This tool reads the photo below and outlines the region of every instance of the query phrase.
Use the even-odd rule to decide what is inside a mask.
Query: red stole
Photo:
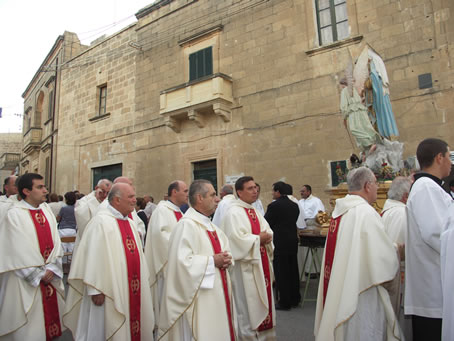
[[[177,223],[182,217],[182,213],[178,211],[174,211],[175,216],[177,220]]]
[[[226,274],[226,269],[219,269],[220,271],[222,281],[225,300],[226,304],[228,319],[229,324],[230,336],[231,341],[235,341],[235,336],[233,326],[232,316],[231,303],[228,291],[227,279]],[[208,235],[210,240],[215,254],[221,253],[222,251],[219,239],[216,232],[207,230]]]
[[[326,297],[328,289],[332,267],[334,259],[335,249],[337,241],[337,234],[339,229],[340,221],[342,216],[335,218],[335,219],[331,218],[330,226],[328,231],[327,240],[325,248],[325,257],[324,272],[323,295],[323,306],[325,303]]]
[[[128,220],[117,219],[118,224],[121,234],[125,253],[128,277],[129,297],[129,309],[130,325],[131,341],[141,341],[141,286],[140,263],[140,258],[138,248]]]
[[[46,336],[46,340],[51,340],[61,335],[62,333],[58,306],[57,291],[51,284],[45,284],[41,280],[40,287],[42,295],[42,299]],[[29,210],[33,222],[36,230],[40,251],[44,260],[46,262],[54,247],[51,231],[49,223],[41,209],[36,210]]]
[[[265,247],[261,245],[260,248],[261,257],[261,261],[265,279],[268,300],[269,310],[268,315],[258,328],[258,331],[262,331],[274,328],[273,327],[272,312],[272,299],[270,271],[270,267],[267,252]],[[250,221],[252,234],[259,235],[261,230],[259,221],[254,209],[245,208],[246,213]]]

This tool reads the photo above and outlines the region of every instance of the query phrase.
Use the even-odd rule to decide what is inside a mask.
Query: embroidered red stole
[[[46,333],[46,340],[51,340],[62,335],[58,305],[57,292],[51,283],[45,284],[41,280],[40,287],[42,295],[42,300],[44,316],[44,320]],[[41,254],[45,262],[46,262],[54,247],[51,231],[49,223],[44,214],[40,209],[36,210],[29,210],[33,222],[36,230]]]
[[[128,277],[129,297],[129,309],[130,327],[131,341],[141,341],[141,291],[140,258],[138,248],[131,228],[128,220],[117,219],[118,224],[121,234],[125,253]]]
[[[224,294],[226,305],[228,320],[230,333],[230,337],[231,341],[235,341],[235,336],[233,327],[232,314],[230,297],[229,295],[227,282],[226,269],[219,269],[220,271],[223,287]],[[210,240],[215,254],[221,253],[222,251],[220,243],[216,231],[207,231]]]
[[[129,213],[128,216],[129,219],[133,220],[132,213]]]
[[[337,234],[339,229],[340,221],[342,216],[335,218],[336,219],[331,218],[329,230],[328,232],[326,245],[325,250],[324,278],[323,289],[323,306],[325,303],[326,297],[328,289],[332,267],[334,259],[335,249],[337,241]]]
[[[174,211],[175,216],[177,220],[177,223],[182,217],[182,213],[178,211]]]
[[[270,266],[266,249],[262,244],[260,247],[261,261],[265,279],[266,287],[269,309],[268,315],[258,328],[258,331],[262,331],[274,328],[273,327],[272,304],[272,299],[270,271]],[[249,219],[251,226],[251,230],[254,235],[259,235],[261,230],[260,227],[260,223],[254,209],[245,208],[246,213]]]

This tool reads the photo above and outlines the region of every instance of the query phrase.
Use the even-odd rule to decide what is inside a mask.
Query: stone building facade
[[[58,120],[60,108],[59,103],[61,75],[61,67],[71,57],[79,54],[84,49],[75,33],[66,32],[57,38],[53,46],[22,95],[24,103],[23,140],[20,164],[21,168],[21,174],[29,172],[39,173],[44,176],[46,186],[51,190],[55,189],[56,177],[56,157],[58,138]]]
[[[56,170],[57,192],[75,189],[88,193],[99,177],[121,174],[134,179],[138,196],[152,193],[158,201],[173,179],[189,181],[202,176],[215,180],[217,188],[243,174],[252,175],[262,186],[262,201],[271,202],[271,184],[282,179],[293,185],[295,193],[305,183],[312,185],[313,193],[328,203],[327,189],[331,186],[330,161],[346,160],[352,152],[358,152],[351,142],[339,111],[339,82],[350,58],[356,59],[367,44],[380,54],[386,65],[390,81],[391,102],[400,134],[399,140],[405,143],[404,157],[414,155],[418,142],[425,137],[441,137],[453,146],[454,112],[453,68],[454,58],[454,2],[446,0],[319,0],[161,0],[136,13],[137,22],[84,51],[67,62],[61,73]]]
[[[18,172],[18,168],[20,159],[22,142],[22,133],[0,133],[0,184],[3,185],[5,178],[9,176]],[[2,187],[0,190],[1,192],[4,188]]]

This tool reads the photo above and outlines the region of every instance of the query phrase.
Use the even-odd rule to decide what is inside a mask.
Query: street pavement
[[[277,341],[314,341],[315,339],[313,334],[316,302],[314,301],[304,302],[303,308],[300,306],[289,311],[276,311],[277,318],[276,327]],[[311,280],[307,296],[310,298],[315,298],[317,293],[318,281],[316,280]],[[58,341],[72,341],[73,339],[69,331],[65,331]],[[302,288],[301,293],[302,297],[304,288]]]

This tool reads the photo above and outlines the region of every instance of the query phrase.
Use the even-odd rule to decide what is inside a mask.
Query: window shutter
[[[189,56],[189,65],[190,75],[189,80],[191,81],[197,79],[197,53],[194,53]]]

